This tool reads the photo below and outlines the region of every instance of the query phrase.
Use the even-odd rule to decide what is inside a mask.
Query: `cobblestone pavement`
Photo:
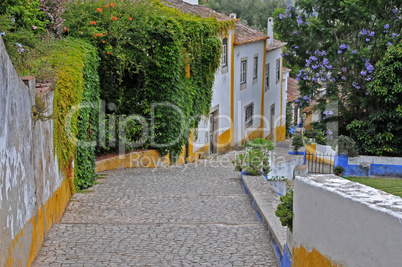
[[[233,171],[233,167],[229,161],[219,157],[215,159],[204,160],[197,164],[191,164],[152,169],[125,169],[106,172],[108,177],[92,188],[90,193],[74,195],[71,200],[60,223],[54,225],[50,230],[39,253],[32,266],[278,266],[266,232],[256,216],[239,180],[239,174]]]

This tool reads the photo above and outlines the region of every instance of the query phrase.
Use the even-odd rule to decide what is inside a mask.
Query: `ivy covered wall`
[[[199,117],[191,120],[191,117],[209,113],[215,72],[219,65],[222,45],[218,35],[228,30],[233,21],[218,22],[215,18],[203,18],[182,13],[173,8],[169,8],[157,1],[120,1],[113,3],[98,0],[87,2],[74,1],[67,9],[65,15],[66,35],[83,38],[98,48],[101,62],[98,70],[102,87],[101,96],[106,102],[106,111],[107,115],[102,123],[105,127],[100,136],[105,138],[105,143],[97,152],[118,151],[119,146],[129,150],[141,148],[156,148],[163,156],[170,152],[177,156],[182,152],[182,147],[187,142],[191,129],[198,125]],[[186,64],[190,65],[190,78],[186,78],[185,71]],[[123,114],[124,121],[116,119]],[[125,132],[116,129],[125,127]],[[153,108],[152,104],[159,104]]]

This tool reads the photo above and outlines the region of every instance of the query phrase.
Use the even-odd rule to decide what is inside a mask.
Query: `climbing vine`
[[[98,0],[85,2],[74,1],[67,8],[64,16],[67,35],[85,39],[98,48],[101,61],[98,69],[101,87],[101,98],[106,101],[106,112],[108,117],[124,115],[133,117],[137,116],[138,123],[124,123],[125,130],[137,137],[142,135],[145,126],[148,138],[138,146],[156,148],[164,155],[170,152],[176,155],[180,154],[183,146],[188,140],[190,129],[197,126],[201,118],[189,119],[195,116],[209,113],[215,72],[219,65],[221,50],[221,42],[218,36],[225,33],[234,22],[230,21],[219,22],[214,18],[205,19],[191,14],[185,14],[154,0],[133,2],[124,0],[113,3]],[[116,150],[121,142],[131,141],[134,143],[139,140],[125,140],[128,138],[120,135],[116,143]],[[190,78],[186,78],[185,64],[190,64]],[[101,136],[111,129],[105,128]],[[153,104],[159,104],[156,108]]]
[[[84,108],[79,108],[83,101],[88,101],[99,102],[98,76],[96,71],[98,62],[98,59],[95,48],[81,40],[66,38],[58,43],[58,48],[52,51],[52,61],[57,70],[56,79],[57,77],[54,102],[55,126],[55,146],[60,167],[63,174],[67,177],[73,161],[75,158],[75,177],[74,184],[80,189],[86,188],[92,185],[95,177],[94,168],[95,161],[94,146],[85,146],[77,141],[91,141],[93,135],[97,130],[96,115],[96,103],[92,109]],[[74,189],[72,183],[70,188]]]

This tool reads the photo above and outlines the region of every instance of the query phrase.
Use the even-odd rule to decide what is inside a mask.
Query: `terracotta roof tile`
[[[288,77],[287,86],[287,102],[291,102],[300,97],[300,92],[298,88],[299,88],[298,83],[298,81],[290,77]]]
[[[236,21],[235,32],[235,39],[234,44],[236,45],[240,45],[257,41],[265,40],[269,38],[266,34],[262,33],[247,25],[239,21]]]
[[[204,18],[214,17],[215,18],[219,21],[229,20],[231,19],[230,17],[223,14],[219,13],[214,10],[207,7],[203,5],[192,5],[181,0],[162,0],[161,2],[168,6],[173,7],[178,9],[182,12],[188,14],[192,13],[193,14],[198,15]]]
[[[267,42],[266,51],[268,52],[282,47],[286,45],[287,43],[279,41],[274,39],[273,42],[273,44],[268,44]]]
[[[206,18],[213,17],[220,21],[228,20],[233,19],[228,16],[218,12],[203,5],[192,5],[182,1],[183,0],[161,0],[165,5],[173,7],[178,9],[182,12],[187,14],[192,13],[200,16]],[[247,25],[243,23],[236,19],[235,33],[235,37],[234,44],[236,45],[240,45],[253,42],[264,40],[270,38],[266,34],[262,33]]]

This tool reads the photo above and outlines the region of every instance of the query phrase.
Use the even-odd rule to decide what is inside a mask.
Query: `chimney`
[[[273,25],[274,19],[271,17],[269,17],[268,20],[267,30],[267,34],[270,38],[267,41],[268,44],[271,45],[273,44],[273,37],[274,39],[273,34],[274,34],[273,31]]]
[[[184,0],[182,1],[192,5],[198,5],[198,3],[199,5],[198,0]]]
[[[238,18],[237,17],[236,13],[232,13],[228,16],[231,18],[234,19]]]

